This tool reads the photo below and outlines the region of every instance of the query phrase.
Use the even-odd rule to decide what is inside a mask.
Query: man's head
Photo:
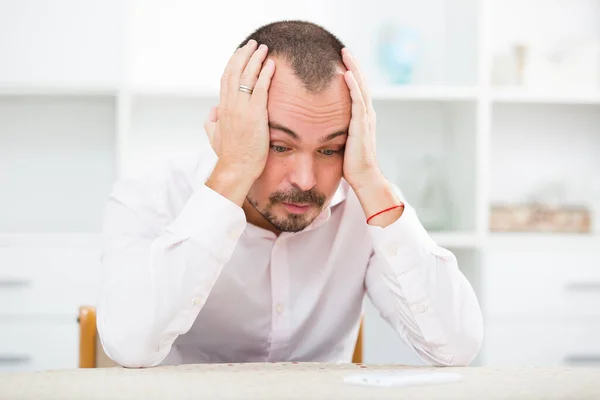
[[[240,47],[252,39],[269,47],[269,57],[275,61],[276,69],[270,85],[267,109],[270,127],[270,150],[265,169],[249,191],[244,209],[249,221],[271,230],[297,232],[308,226],[328,204],[342,179],[344,147],[351,115],[351,99],[343,75],[345,69],[341,56],[343,45],[336,37],[321,27],[311,23],[298,21],[284,21],[263,26],[246,38]]]

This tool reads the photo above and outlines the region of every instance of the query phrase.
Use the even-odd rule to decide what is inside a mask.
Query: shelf
[[[190,85],[191,86],[152,85],[144,86],[136,86],[131,89],[131,96],[136,97],[163,98],[181,98],[204,99],[218,99],[219,95],[219,87],[201,87]]]
[[[458,231],[456,232],[431,232],[430,235],[433,240],[440,246],[449,249],[465,249],[476,248],[481,246],[481,241],[476,233],[468,232],[464,232]]]
[[[415,85],[411,86],[384,86],[374,87],[371,91],[372,98],[375,100],[387,100],[442,101],[457,101],[476,100],[479,92],[476,87],[442,86],[420,86]]]
[[[494,89],[491,96],[493,101],[499,103],[504,103],[559,104],[573,104],[596,105],[600,104],[600,91],[567,91],[563,92],[551,91],[529,91],[521,89]]]
[[[0,233],[0,248],[7,247],[20,247],[43,246],[57,247],[86,246],[98,246],[101,242],[101,233],[49,233],[45,234],[35,233],[19,233],[15,234],[5,233]]]
[[[375,86],[370,89],[373,100],[395,100],[418,101],[463,101],[476,100],[479,92],[476,87],[446,86],[427,86],[423,85],[399,86],[390,85],[388,86]],[[162,86],[159,85],[155,86],[139,86],[132,89],[132,95],[138,97],[157,97],[213,99],[219,97],[219,88],[215,87],[204,87]]]
[[[92,85],[65,85],[61,84],[53,85],[20,85],[4,84],[0,83],[0,96],[47,96],[96,97],[116,96],[119,90],[115,87],[100,85],[96,86]]]
[[[489,248],[516,251],[544,251],[548,250],[555,251],[583,251],[600,252],[600,234],[591,234],[542,233],[505,233],[495,232],[490,234],[489,241]]]

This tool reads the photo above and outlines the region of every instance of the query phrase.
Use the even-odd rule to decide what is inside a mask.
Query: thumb
[[[213,106],[210,110],[207,118],[205,122],[204,123],[204,128],[206,133],[208,137],[212,144],[217,121],[218,118],[217,109],[218,108]]]
[[[218,136],[217,132],[218,112],[218,107],[212,107],[209,112],[207,119],[204,123],[204,128],[210,143],[214,151],[218,154],[217,148],[218,144],[217,145],[218,140],[217,136]]]

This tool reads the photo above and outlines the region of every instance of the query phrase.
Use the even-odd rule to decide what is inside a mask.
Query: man
[[[477,354],[482,342],[482,316],[473,289],[459,270],[454,254],[434,244],[419,222],[417,215],[379,170],[375,150],[375,111],[355,59],[336,37],[319,26],[304,22],[288,21],[265,25],[248,37],[231,58],[222,76],[219,107],[212,110],[205,127],[212,143],[192,160],[179,160],[145,178],[126,180],[117,184],[107,206],[101,299],[98,306],[98,332],[107,355],[125,367],[142,367],[163,364],[286,361],[350,362],[358,331],[364,297],[367,293],[381,314],[420,357],[433,365],[468,365]]]

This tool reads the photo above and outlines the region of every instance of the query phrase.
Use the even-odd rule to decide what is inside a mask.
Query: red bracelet
[[[396,205],[383,210],[378,212],[367,218],[366,223],[368,224],[371,219],[383,213],[397,208],[404,207],[404,204],[399,204],[401,205]]]

